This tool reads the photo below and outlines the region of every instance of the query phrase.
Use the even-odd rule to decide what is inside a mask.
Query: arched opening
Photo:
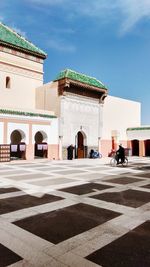
[[[83,158],[87,157],[87,146],[85,145],[86,143],[86,136],[83,132],[79,131],[77,134],[76,147],[77,147],[76,151],[77,149],[76,154],[77,158]]]
[[[8,88],[8,90],[11,86],[10,79],[11,78],[7,76],[6,79],[6,88]]]
[[[132,156],[139,156],[139,140],[135,140],[137,139],[133,140],[132,139],[131,145],[132,143]]]
[[[10,154],[11,160],[16,159],[26,159],[26,148],[25,137],[25,133],[23,131],[19,130],[14,130],[11,134],[10,138],[11,142],[10,147]]]
[[[38,131],[35,135],[34,140],[35,138],[35,147],[34,152],[35,150],[34,154],[35,158],[47,158],[48,156],[48,150],[47,137],[46,133],[42,131]]]
[[[150,156],[150,139],[148,139],[144,141],[145,149],[145,156]]]

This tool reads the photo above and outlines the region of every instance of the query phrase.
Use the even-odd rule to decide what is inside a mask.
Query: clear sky
[[[129,99],[141,102],[142,106],[142,124],[150,124],[150,0],[0,0],[0,21],[13,28],[47,53],[49,57],[45,60],[44,69],[44,83],[54,79],[61,70],[68,68],[95,77],[103,82],[109,89],[109,94],[115,96]]]

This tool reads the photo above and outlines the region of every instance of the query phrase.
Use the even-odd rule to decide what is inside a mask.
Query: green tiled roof
[[[131,131],[140,130],[150,130],[150,126],[142,126],[144,127],[139,127],[127,128],[127,131]]]
[[[58,75],[54,81],[61,80],[59,79],[65,78],[69,78],[69,79],[77,81],[83,83],[87,84],[91,86],[102,88],[106,90],[107,90],[107,89],[104,84],[100,81],[93,77],[88,76],[84,74],[79,73],[69,69],[68,69],[61,71]]]
[[[2,44],[19,49],[24,51],[29,52],[32,54],[35,54],[41,56],[42,58],[46,58],[46,53],[34,45],[19,34],[10,28],[0,22],[0,44]]]
[[[50,118],[56,118],[56,116],[54,115],[44,114],[38,113],[26,112],[22,111],[10,110],[4,109],[0,109],[0,114],[16,115],[23,116],[35,117]]]

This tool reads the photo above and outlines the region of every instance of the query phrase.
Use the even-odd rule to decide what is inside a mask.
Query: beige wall
[[[42,109],[50,111],[53,110],[56,116],[60,116],[60,97],[58,95],[58,82],[52,82],[45,84],[37,89],[36,87],[36,108],[38,109]]]
[[[18,108],[31,109],[35,109],[35,88],[38,87],[43,84],[43,64],[26,59],[10,54],[1,51],[0,54],[0,96],[1,94],[0,100],[0,104],[1,108],[13,108],[20,109]],[[10,88],[6,88],[6,76],[10,77],[11,84]]]
[[[105,100],[103,114],[103,139],[109,140],[115,133],[117,134],[118,142],[120,142],[120,140],[127,140],[126,130],[130,127],[135,127],[140,126],[141,122],[141,104],[138,102],[132,101],[125,99],[120,98],[111,96],[108,96]]]
[[[23,68],[33,70],[38,72],[42,74],[43,74],[43,64],[35,61],[20,57],[13,54],[8,53],[1,51],[0,52],[0,61],[6,64],[7,64]]]

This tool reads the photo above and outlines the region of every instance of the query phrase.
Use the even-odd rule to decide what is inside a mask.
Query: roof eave
[[[60,82],[58,81],[63,81],[63,79],[65,83],[75,84],[82,87],[89,89],[91,89],[97,91],[107,92],[109,90],[105,87],[100,87],[92,85],[79,81],[75,80],[65,77],[63,78],[54,80],[54,82],[56,81]]]
[[[46,59],[47,58],[47,54],[44,54],[32,51],[18,46],[16,46],[12,44],[5,42],[1,40],[0,41],[0,45],[2,45],[9,48],[14,48],[15,50],[22,51],[31,55],[33,55],[39,57],[43,59]]]
[[[82,82],[70,79],[67,80],[71,83],[69,84],[77,84],[77,85],[88,89],[98,91],[105,92],[108,90],[106,88],[94,86],[95,85],[90,85]]]

